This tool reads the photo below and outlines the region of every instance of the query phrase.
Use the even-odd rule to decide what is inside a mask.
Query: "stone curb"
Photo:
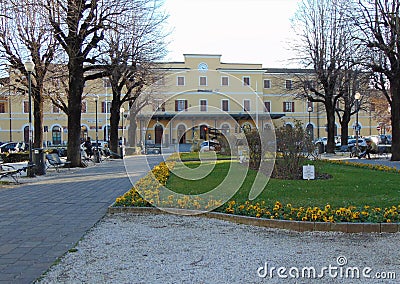
[[[212,218],[222,220],[248,225],[271,228],[283,229],[301,232],[308,231],[325,231],[349,233],[395,233],[400,232],[400,223],[334,223],[314,222],[267,219],[229,214],[217,212],[204,212],[182,209],[177,209],[169,210],[169,212],[161,210],[157,208],[149,207],[115,207],[109,206],[107,213],[109,214],[124,213],[136,213],[159,214],[168,214],[173,213],[181,215],[194,215],[208,218]]]

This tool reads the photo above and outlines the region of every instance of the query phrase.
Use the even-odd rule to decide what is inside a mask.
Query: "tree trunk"
[[[128,142],[130,147],[134,147],[137,146],[137,136],[136,134],[137,130],[137,126],[136,117],[134,117],[130,116],[130,125],[128,131]]]
[[[81,166],[80,142],[81,126],[82,95],[83,91],[84,84],[83,69],[83,62],[76,58],[71,58],[69,64],[69,85],[68,108],[68,140],[67,157],[71,164],[72,167],[77,167]]]
[[[116,95],[118,96],[113,96],[113,99],[111,104],[110,113],[110,150],[116,153],[118,153],[119,143],[119,138],[118,133],[120,117],[120,106],[121,104],[119,98],[120,96]]]
[[[343,115],[341,123],[341,144],[342,146],[347,145],[348,145],[348,141],[349,131],[348,126],[350,121],[351,115],[350,117],[351,109],[349,110],[346,109],[344,114]]]
[[[334,108],[326,105],[327,124],[327,128],[328,130],[326,152],[329,153],[335,153],[335,143],[334,139],[335,133],[335,115]]]
[[[43,146],[43,100],[41,94],[39,90],[35,90],[33,93],[33,107],[34,127],[33,148],[42,148]]]
[[[398,82],[398,78],[396,77],[395,79],[390,82],[391,86],[392,100],[391,110],[392,128],[392,144],[391,148],[392,154],[391,160],[394,161],[400,161],[400,83]]]

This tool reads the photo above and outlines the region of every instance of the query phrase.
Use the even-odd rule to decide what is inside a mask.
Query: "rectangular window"
[[[271,110],[271,102],[269,101],[264,101],[264,112],[270,112]]]
[[[29,101],[23,101],[23,113],[29,113]]]
[[[175,111],[183,111],[183,110],[187,111],[187,100],[175,100]]]
[[[293,86],[292,85],[292,80],[286,80],[285,84],[285,88],[289,90],[291,90]]]
[[[81,106],[81,113],[86,113],[87,111],[87,105],[86,101],[82,101]]]
[[[229,77],[225,76],[221,77],[221,85],[224,86],[228,86],[229,84]]]
[[[222,109],[224,111],[229,111],[229,100],[222,100],[221,104],[222,104],[221,110]]]
[[[200,100],[200,111],[207,111],[207,100]]]
[[[283,102],[283,112],[294,112],[294,102]]]
[[[181,76],[178,76],[177,79],[177,85],[180,86],[184,86],[185,84],[185,77]]]
[[[6,103],[4,102],[0,102],[0,113],[5,113],[6,111]]]
[[[269,79],[265,79],[264,82],[264,88],[267,89],[271,88],[271,81]]]
[[[199,78],[199,85],[202,86],[207,86],[207,77],[203,76]]]
[[[106,101],[108,102],[103,101],[101,107],[101,112],[104,113],[110,113],[111,105],[111,101]]]
[[[250,77],[243,77],[243,85],[245,86],[249,86],[250,84]]]
[[[244,100],[243,103],[243,110],[246,111],[250,111],[250,100]]]
[[[52,113],[60,113],[60,108],[58,106],[54,105],[52,105]]]

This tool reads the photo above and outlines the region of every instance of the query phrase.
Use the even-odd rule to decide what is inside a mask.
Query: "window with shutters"
[[[250,77],[243,77],[243,85],[245,86],[249,86],[250,84]]]
[[[286,80],[285,83],[285,88],[288,90],[292,90],[293,86],[292,85],[292,80]]]
[[[104,101],[102,102],[101,111],[103,113],[110,113],[111,105],[111,101]]]
[[[29,113],[29,101],[23,101],[23,113]]]
[[[175,111],[181,111],[185,110],[186,112],[187,108],[187,100],[183,100],[179,99],[181,100],[175,100]]]
[[[52,113],[60,113],[60,108],[58,106],[54,105],[52,105]]]
[[[86,101],[82,101],[81,104],[81,113],[86,113],[87,111],[87,105]]]
[[[294,112],[294,102],[284,102],[283,105],[283,111],[286,112]]]

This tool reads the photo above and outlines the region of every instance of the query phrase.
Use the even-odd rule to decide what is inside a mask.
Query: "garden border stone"
[[[286,220],[266,219],[239,215],[229,214],[218,212],[202,212],[185,209],[173,209],[177,214],[184,215],[193,215],[201,217],[212,218],[241,224],[272,228],[283,229],[301,232],[308,231],[325,231],[349,233],[395,233],[400,232],[400,223],[349,223],[351,222],[333,223],[314,222],[306,221],[294,221]],[[164,214],[171,214],[171,213],[152,207],[113,207],[112,205],[108,207],[107,214],[130,213]],[[172,208],[167,210],[172,211]]]

